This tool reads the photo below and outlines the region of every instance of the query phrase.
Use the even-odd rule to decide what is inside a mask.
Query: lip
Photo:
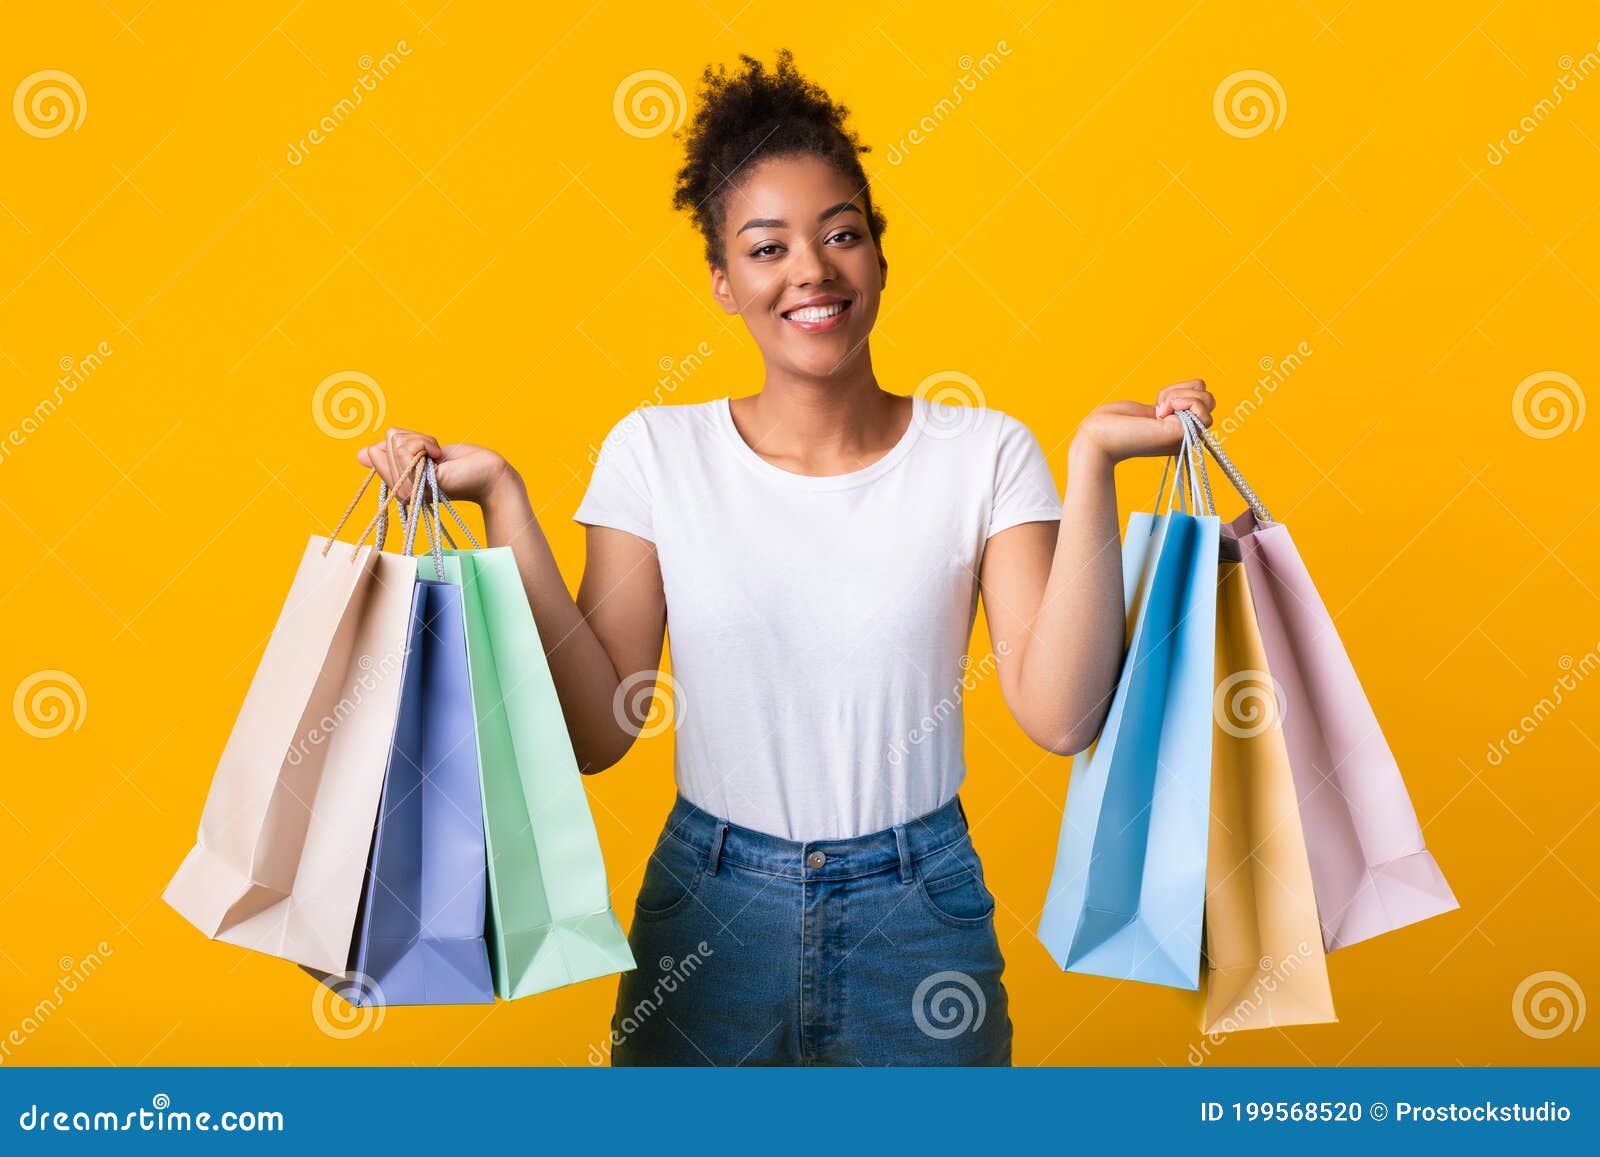
[[[806,333],[814,333],[827,332],[842,326],[852,304],[850,299],[834,295],[818,295],[793,304],[780,313],[780,318],[786,323]],[[809,307],[827,306],[840,303],[844,308],[837,314],[822,321],[801,321],[785,316],[788,312]]]

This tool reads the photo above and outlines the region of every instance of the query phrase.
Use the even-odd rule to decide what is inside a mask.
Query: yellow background
[[[82,86],[86,114],[77,129],[38,138],[0,107],[0,434],[14,430],[100,342],[113,352],[0,462],[4,696],[37,671],[66,671],[84,688],[73,726],[51,739],[0,727],[0,1038],[103,940],[104,963],[5,1063],[586,1063],[608,1028],[611,979],[486,1009],[392,1009],[376,1029],[339,1041],[316,1027],[311,980],[287,963],[209,942],[158,899],[193,836],[208,781],[308,533],[326,530],[359,479],[354,447],[312,395],[328,376],[358,370],[378,383],[387,421],[497,446],[520,465],[572,587],[584,561],[575,509],[595,442],[633,406],[752,392],[761,380],[754,346],[710,301],[697,235],[668,205],[678,154],[670,136],[626,133],[613,108],[619,84],[649,69],[692,90],[703,63],[792,46],[800,67],[850,106],[889,225],[891,278],[873,349],[881,382],[899,393],[944,370],[971,374],[986,401],[1031,425],[1064,486],[1067,439],[1087,409],[1201,375],[1219,398],[1218,423],[1259,398],[1226,444],[1299,544],[1378,712],[1462,910],[1332,956],[1338,1025],[1240,1034],[1210,1047],[1214,1063],[1576,1063],[1600,1058],[1597,1025],[1539,1040],[1517,1027],[1512,994],[1530,974],[1553,970],[1600,994],[1599,681],[1589,680],[1495,767],[1486,752],[1600,642],[1599,416],[1577,417],[1599,378],[1600,76],[1586,76],[1495,166],[1486,155],[1600,38],[1592,4],[1411,6],[1360,0],[1189,4],[871,3],[817,12],[723,0],[689,4],[482,5],[433,1],[245,5],[70,1],[8,8],[0,48],[0,97],[39,70],[64,70]],[[1201,1040],[1194,996],[1057,971],[1032,933],[1054,852],[1069,764],[1029,745],[989,681],[970,693],[967,804],[999,905],[1019,1063],[1188,1063]],[[671,735],[658,736],[589,785],[620,913],[630,913],[645,854],[671,800]],[[1252,137],[1225,132],[1212,107],[1218,84],[1242,69],[1268,72],[1283,89],[1281,125]],[[398,41],[410,51],[298,165],[286,155]],[[1519,382],[1550,370],[1571,376],[1557,437],[1512,406]],[[1123,514],[1148,504],[1160,469],[1152,459],[1119,470]],[[1009,53],[945,116],[935,106],[1000,41]],[[704,341],[712,353],[670,392],[658,379]],[[1274,390],[1257,383],[1303,342],[1311,352]],[[930,115],[936,127],[890,164],[889,146]]]

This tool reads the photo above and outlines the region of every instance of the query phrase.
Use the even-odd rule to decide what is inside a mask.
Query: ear
[[[879,253],[880,275],[880,292],[886,287],[888,268],[889,264],[886,256],[880,248]]]
[[[709,265],[708,269],[710,276],[712,297],[728,315],[735,315],[740,312],[725,270],[715,265]]]

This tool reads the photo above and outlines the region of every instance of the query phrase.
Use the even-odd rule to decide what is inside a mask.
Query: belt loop
[[[717,873],[725,837],[729,825],[724,821],[718,821],[708,854],[708,871],[712,876]]]
[[[896,841],[900,864],[900,878],[902,883],[911,884],[914,880],[913,864],[906,830],[904,825],[895,825],[893,829]]]

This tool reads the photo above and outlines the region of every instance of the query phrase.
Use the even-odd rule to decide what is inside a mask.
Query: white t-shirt
[[[1021,522],[1060,519],[1062,503],[1040,445],[1025,425],[995,409],[952,407],[914,396],[913,419],[899,442],[882,458],[850,474],[812,478],[776,467],[754,452],[734,426],[728,400],[639,408],[618,422],[606,438],[575,521],[620,529],[655,543],[664,584],[676,723],[675,772],[679,791],[692,803],[732,823],[797,841],[849,837],[881,830],[930,812],[954,797],[964,777],[962,694],[994,671],[995,656],[968,658],[981,554],[988,537]]]

